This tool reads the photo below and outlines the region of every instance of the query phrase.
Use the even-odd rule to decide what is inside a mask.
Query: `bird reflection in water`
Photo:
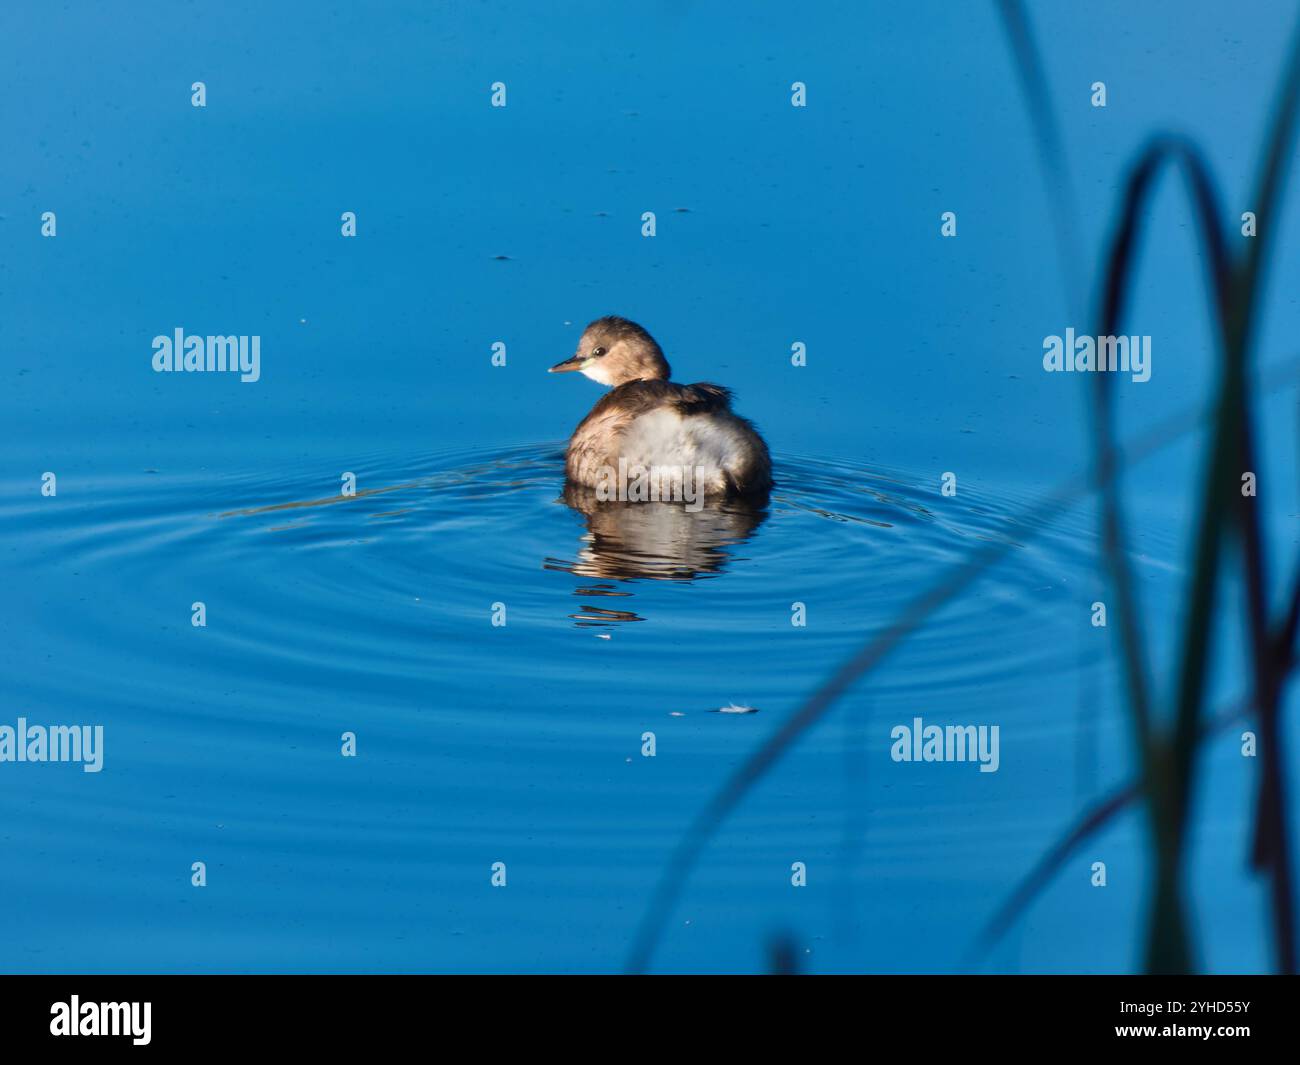
[[[711,500],[698,510],[674,502],[635,502],[598,499],[595,490],[567,481],[560,501],[585,517],[586,529],[575,561],[547,558],[543,568],[597,580],[574,590],[577,597],[627,598],[634,593],[611,581],[656,580],[687,582],[720,574],[732,557],[730,549],[748,539],[767,517],[766,498],[755,500],[738,498]],[[581,627],[611,627],[616,623],[645,620],[635,612],[583,603],[570,617]]]

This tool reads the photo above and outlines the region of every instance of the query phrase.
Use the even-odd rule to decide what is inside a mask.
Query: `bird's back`
[[[683,385],[664,380],[636,380],[616,387],[599,400],[573,434],[566,457],[566,471],[573,481],[594,487],[624,460],[628,467],[672,467],[700,472],[707,495],[752,495],[767,493],[771,486],[771,464],[766,444],[750,422],[732,413],[730,390],[707,382]]]

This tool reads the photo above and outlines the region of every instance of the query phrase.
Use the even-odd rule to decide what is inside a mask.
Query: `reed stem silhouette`
[[[1100,494],[1100,553],[1114,597],[1124,687],[1140,772],[1137,779],[1091,810],[1045,855],[995,915],[983,938],[987,945],[1012,924],[1078,845],[1136,799],[1144,803],[1156,874],[1148,916],[1145,968],[1152,973],[1190,972],[1195,968],[1195,949],[1187,924],[1184,873],[1199,746],[1208,731],[1202,712],[1215,639],[1216,609],[1233,547],[1240,563],[1252,679],[1249,706],[1258,723],[1259,777],[1250,864],[1268,877],[1275,966],[1283,973],[1297,972],[1294,876],[1289,841],[1286,768],[1280,722],[1283,691],[1294,666],[1300,619],[1300,558],[1290,593],[1276,622],[1270,623],[1265,546],[1255,497],[1241,492],[1242,473],[1260,473],[1256,446],[1251,343],[1300,105],[1300,23],[1294,30],[1260,162],[1252,205],[1260,225],[1236,256],[1228,251],[1225,224],[1208,167],[1193,143],[1181,137],[1158,135],[1141,152],[1126,179],[1102,274],[1096,336],[1115,336],[1120,329],[1147,201],[1163,168],[1175,165],[1184,177],[1206,261],[1208,294],[1218,335],[1220,374],[1209,416],[1209,440],[1196,486],[1199,506],[1169,713],[1159,715],[1145,647],[1146,624],[1130,565],[1120,479],[1126,467],[1187,430],[1184,418],[1163,424],[1126,449],[1116,442],[1110,375],[1096,373],[1090,408],[1096,460],[1086,477],[1067,483],[1021,517],[1026,529],[1093,490]],[[994,542],[977,548],[832,674],[735,772],[689,825],[659,880],[633,944],[627,968],[639,972],[648,965],[663,924],[694,862],[713,831],[771,766],[858,680],[943,605],[960,595],[1011,548]],[[1029,23],[1020,0],[997,0],[1058,217],[1056,234],[1068,304],[1076,295],[1072,264],[1078,228],[1065,158]],[[1283,367],[1283,382],[1295,381],[1295,363]]]

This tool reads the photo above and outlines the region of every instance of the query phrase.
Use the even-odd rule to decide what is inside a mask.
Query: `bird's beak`
[[[584,356],[579,355],[575,355],[551,367],[548,371],[550,373],[558,373],[575,371],[582,369],[587,360]]]

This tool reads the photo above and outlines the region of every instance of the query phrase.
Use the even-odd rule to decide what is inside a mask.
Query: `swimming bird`
[[[587,325],[574,355],[550,368],[551,373],[576,371],[613,389],[599,400],[574,431],[566,451],[566,474],[572,482],[595,488],[617,471],[622,458],[629,469],[654,467],[697,472],[706,498],[765,496],[772,486],[770,454],[754,425],[731,411],[731,391],[707,382],[685,385],[670,382],[671,369],[657,341],[640,325],[618,316],[605,316]]]

